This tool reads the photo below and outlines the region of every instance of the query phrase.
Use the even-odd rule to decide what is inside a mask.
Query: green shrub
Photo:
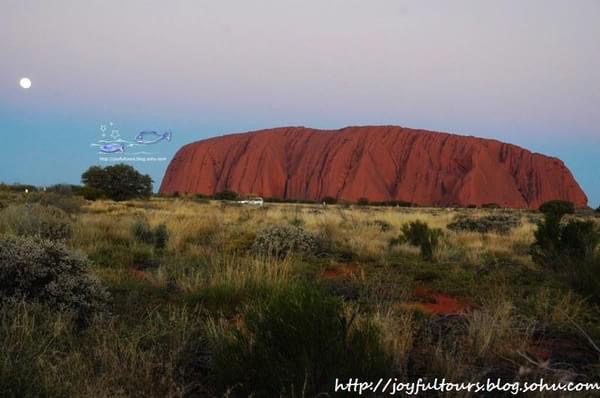
[[[552,200],[546,202],[541,205],[539,209],[541,213],[547,214],[551,213],[561,217],[566,214],[573,214],[575,211],[574,205],[572,202],[561,200]]]
[[[598,213],[600,213],[600,206],[597,208],[596,208],[595,212]]]
[[[104,310],[108,299],[108,294],[93,275],[88,270],[90,263],[86,257],[78,253],[69,251],[63,244],[42,239],[4,235],[0,239],[0,302],[13,302],[17,301],[38,302],[60,310],[73,310],[82,319],[88,319],[95,314]]]
[[[132,232],[136,240],[139,242],[153,245],[157,249],[165,249],[169,238],[168,230],[165,224],[159,224],[156,228],[152,228],[145,219],[141,218],[141,219],[136,220],[132,226]]]
[[[393,239],[390,243],[392,244],[403,243],[407,243],[420,248],[421,256],[426,260],[431,260],[433,257],[433,253],[439,244],[440,241],[443,234],[441,230],[436,228],[429,228],[426,222],[416,221],[404,224],[401,228],[401,234],[397,239]]]
[[[320,248],[320,241],[317,236],[304,230],[303,228],[289,225],[276,225],[264,229],[258,232],[252,245],[252,251],[256,254],[266,256],[284,257],[292,253],[305,254],[315,254]]]
[[[167,228],[165,224],[159,224],[154,230],[154,244],[155,248],[160,249],[165,249],[169,238],[169,233]]]
[[[562,216],[557,216],[556,213],[546,213],[544,221],[538,225],[537,229],[534,233],[535,240],[531,248],[531,253],[534,261],[540,265],[560,270],[566,267],[577,266],[577,263],[588,260],[594,256],[595,250],[600,242],[600,234],[594,222],[592,221],[571,220],[566,223],[561,223]]]
[[[513,215],[503,214],[493,214],[481,217],[473,218],[462,216],[458,217],[451,223],[447,225],[447,228],[454,231],[464,231],[484,233],[494,232],[504,234],[509,233],[511,229],[515,228],[521,224],[520,218]]]
[[[132,232],[136,240],[142,243],[152,244],[154,239],[153,231],[146,219],[140,218],[135,221],[132,226]]]
[[[71,221],[66,213],[60,209],[53,206],[45,206],[35,203],[31,204],[26,204],[10,206],[0,212],[0,232],[10,233],[20,236],[31,236],[54,240],[65,240],[71,235],[72,229],[72,225]]]
[[[380,342],[380,331],[371,321],[356,322],[356,318],[345,315],[340,301],[307,284],[300,284],[277,290],[248,308],[243,315],[243,329],[236,329],[223,333],[219,331],[212,336],[213,349],[212,366],[215,383],[220,393],[230,391],[233,396],[247,397],[304,396],[316,396],[333,392],[335,379],[383,377],[389,373],[391,363]]]

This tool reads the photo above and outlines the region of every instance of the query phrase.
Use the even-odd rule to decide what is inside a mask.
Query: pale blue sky
[[[564,159],[596,207],[600,202],[600,111],[600,0],[485,1],[477,0],[429,1],[282,0],[246,1],[55,0],[51,1],[0,0],[0,135],[3,140],[0,152],[0,181],[33,183],[78,182],[81,172],[99,159],[90,147],[100,123],[114,120],[122,131],[134,134],[141,130],[173,131],[173,142],[160,148],[169,159],[179,146],[195,140],[229,132],[285,125],[300,125],[329,128],[366,124],[393,124],[495,138]],[[158,186],[167,163],[139,164],[134,166],[152,174]],[[29,75],[34,85],[27,91],[18,87],[18,79]]]

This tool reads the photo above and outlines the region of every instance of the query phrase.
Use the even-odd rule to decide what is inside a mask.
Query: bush
[[[357,205],[361,206],[365,206],[369,205],[369,199],[365,197],[362,197],[357,200]]]
[[[447,225],[448,229],[456,231],[464,231],[484,233],[494,232],[504,234],[508,233],[512,229],[520,225],[520,219],[514,216],[505,214],[495,214],[476,218],[471,218],[463,216],[456,219],[451,223]]]
[[[38,203],[44,206],[53,206],[62,210],[68,213],[74,213],[78,212],[83,204],[82,199],[69,193],[43,192],[33,192],[27,195],[27,203]]]
[[[137,219],[132,226],[132,232],[136,240],[142,243],[152,244],[157,249],[165,249],[169,238],[168,230],[165,224],[159,224],[156,228],[152,229],[145,219]]]
[[[71,222],[67,214],[58,208],[51,206],[45,206],[36,203],[32,204],[27,204],[10,206],[0,212],[0,232],[10,233],[20,236],[27,236],[38,237],[51,240],[65,240],[70,236],[72,231]]]
[[[352,317],[345,315],[340,301],[307,284],[300,284],[275,291],[262,300],[249,307],[243,315],[244,330],[235,329],[224,334],[219,330],[212,336],[213,344],[212,368],[216,383],[221,394],[229,390],[235,396],[245,397],[249,396],[264,397],[287,396],[319,396],[333,391],[335,378],[346,379],[353,377],[369,379],[383,377],[389,373],[391,363],[381,344],[379,329],[370,321],[358,322]]]
[[[165,224],[159,224],[154,230],[154,244],[155,248],[160,249],[165,249],[169,238],[169,233],[167,228]]]
[[[227,190],[223,190],[214,194],[214,199],[219,200],[237,200],[238,198],[238,194],[232,191]]]
[[[594,222],[592,221],[571,220],[565,224],[560,222],[562,217],[557,216],[555,213],[547,213],[543,222],[539,224],[537,229],[534,234],[535,240],[531,248],[531,252],[533,259],[537,264],[550,267],[559,270],[569,267],[576,266],[583,261],[587,261],[593,257],[597,246],[600,242],[600,235]]]
[[[597,208],[596,208],[595,212],[598,213],[600,213],[600,206]]]
[[[319,248],[319,240],[315,235],[310,233],[299,227],[287,225],[276,225],[262,230],[258,232],[252,245],[252,251],[258,255],[262,255],[280,257],[284,257],[291,253],[308,254],[314,254]]]
[[[108,294],[93,275],[88,270],[90,263],[87,257],[68,250],[63,244],[41,239],[5,235],[0,237],[0,302],[38,302],[59,310],[73,310],[81,320],[86,320],[97,313],[105,310],[108,298]]]
[[[547,214],[551,213],[561,217],[566,214],[573,214],[575,211],[574,205],[572,202],[561,200],[552,200],[542,204],[539,209],[541,213]]]
[[[420,248],[421,256],[426,260],[431,260],[433,257],[433,253],[439,244],[440,240],[443,235],[441,230],[436,228],[432,229],[426,223],[419,220],[402,225],[401,230],[402,232],[398,238],[392,240],[391,244],[406,243]]]

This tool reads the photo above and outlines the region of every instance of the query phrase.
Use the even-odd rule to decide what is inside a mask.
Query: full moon
[[[23,78],[21,78],[19,83],[22,88],[24,89],[28,89],[30,88],[32,84],[30,79],[25,77]]]

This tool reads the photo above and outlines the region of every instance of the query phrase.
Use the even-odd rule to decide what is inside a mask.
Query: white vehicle
[[[241,199],[238,203],[242,204],[255,205],[259,206],[263,206],[264,202],[263,198],[259,197],[249,197],[249,198],[242,200]]]

